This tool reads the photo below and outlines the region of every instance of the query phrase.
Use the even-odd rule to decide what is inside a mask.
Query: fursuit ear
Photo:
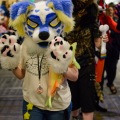
[[[74,26],[74,21],[72,16],[73,10],[73,5],[71,0],[47,0],[47,3],[48,7],[52,8],[55,12],[59,18],[64,24],[65,25],[64,30],[64,32],[69,32],[73,30]]]
[[[13,27],[16,31],[17,29],[17,31],[20,36],[24,36],[25,34],[24,28],[24,24],[27,18],[27,14],[33,9],[34,5],[32,2],[26,1],[21,1],[23,2],[18,2],[12,5],[11,4],[10,13],[10,21],[9,26]]]

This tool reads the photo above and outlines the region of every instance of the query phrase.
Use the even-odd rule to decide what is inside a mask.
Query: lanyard
[[[37,93],[41,94],[43,91],[43,89],[40,84],[41,74],[42,61],[44,56],[44,54],[43,54],[41,59],[41,63],[39,60],[39,55],[37,55],[38,65],[38,70],[39,82],[39,87],[37,89]]]

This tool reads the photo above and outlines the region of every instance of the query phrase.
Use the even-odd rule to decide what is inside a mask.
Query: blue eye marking
[[[31,37],[33,33],[34,32],[29,31],[28,30],[28,33]]]
[[[40,11],[41,10],[35,10],[36,13]]]
[[[40,17],[40,16],[35,15],[31,15],[27,18],[29,19],[37,24],[38,24],[38,26],[36,26],[40,28],[40,32],[45,31],[49,32],[50,22],[51,22],[56,18],[57,18],[56,14],[55,13],[51,13],[47,15],[46,16],[45,23],[43,23]],[[60,22],[55,26],[52,28],[57,29],[59,30],[56,30],[57,33],[60,33],[61,22]],[[35,28],[30,27],[32,26],[27,25],[28,29],[30,30],[34,30]],[[63,27],[63,26],[62,25],[62,27]],[[58,28],[59,28],[60,29],[58,29]],[[31,32],[30,33],[31,35]]]
[[[45,11],[49,11],[51,9],[49,8],[45,8]]]
[[[56,17],[56,14],[55,13],[51,13],[46,16],[46,21],[45,21],[45,24],[43,24],[39,16],[36,15],[31,15],[28,18],[38,24],[38,27],[40,27],[40,33],[41,31],[48,31],[49,24]],[[32,28],[29,26],[29,29]],[[55,27],[56,28],[59,26]],[[59,25],[60,26],[60,25]]]
[[[60,33],[60,29],[59,29],[55,32]]]

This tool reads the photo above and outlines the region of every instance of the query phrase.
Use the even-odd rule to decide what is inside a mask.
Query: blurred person
[[[118,17],[118,19],[117,23],[118,23],[116,27],[118,31],[119,30],[120,32],[120,2],[119,4],[115,6],[116,10],[116,13]]]
[[[93,120],[95,108],[96,99],[95,98],[96,94],[95,85],[95,45],[99,50],[101,43],[100,35],[97,22],[98,8],[96,4],[91,0],[72,0],[74,6],[74,10],[73,15],[75,19],[76,24],[74,30],[68,34],[66,38],[67,38],[69,42],[76,42],[78,43],[76,56],[77,60],[81,67],[81,68],[79,71],[79,76],[77,81],[73,83],[74,82],[69,81],[69,85],[71,90],[72,96],[72,118],[73,120],[77,120],[81,119],[79,117],[80,108],[81,108],[83,119],[84,120]],[[107,40],[105,37],[105,42],[107,42]]]
[[[0,7],[0,35],[4,32],[8,31],[7,30],[7,29],[4,23],[5,23],[5,19],[4,12],[5,12],[1,6]]]
[[[116,94],[117,93],[117,89],[115,85],[114,84],[115,76],[116,78],[117,64],[119,59],[120,49],[120,33],[118,33],[111,28],[110,27],[109,38],[109,42],[108,42],[106,47],[107,49],[107,54],[105,62],[106,80],[107,78],[107,88],[108,86],[112,94]],[[110,17],[116,22],[118,18],[115,15],[114,4],[109,4],[107,9],[106,10],[106,15]],[[104,83],[104,79],[103,78],[103,82],[102,84]]]
[[[103,107],[98,103],[103,102],[104,102],[103,90],[102,85],[103,83],[102,78],[104,71],[104,67],[106,55],[106,52],[102,53],[101,48],[102,50],[102,46],[101,45],[100,49],[97,49],[96,47],[96,57],[95,55],[96,63],[96,81],[95,85],[97,93],[96,96],[96,111],[103,112],[107,112],[107,109]],[[107,7],[107,5],[104,0],[98,0],[100,1],[96,1],[96,2],[98,6],[99,11],[98,18],[99,28],[102,24],[102,26],[105,25],[106,27],[107,23],[107,20],[105,12]],[[106,34],[108,35],[108,30]]]
[[[3,1],[1,5],[0,6],[0,15],[3,16],[4,16],[4,20],[2,24],[6,29],[8,29],[9,19],[9,11],[7,7],[6,6],[6,1]]]

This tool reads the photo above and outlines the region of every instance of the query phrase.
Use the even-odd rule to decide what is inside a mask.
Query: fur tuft
[[[19,16],[13,21],[10,19],[9,27],[10,26],[11,26],[17,30],[19,36],[24,36],[25,35],[24,26],[23,24],[26,20],[25,14],[23,14]]]
[[[65,24],[64,31],[64,32],[68,32],[67,33],[73,30],[74,28],[75,23],[73,18],[72,17],[70,18],[62,12],[58,10],[55,10],[56,13],[61,21]]]
[[[24,22],[26,21],[27,17],[26,16],[29,12],[30,11],[34,8],[34,6],[31,2],[27,2],[23,1],[25,2],[19,2],[17,3],[12,5],[10,9],[11,10],[10,19],[9,26],[12,27],[17,30],[17,31],[20,36],[24,36],[25,35],[24,26]]]
[[[46,49],[44,48],[39,47],[39,45],[34,42],[29,36],[26,36],[24,41],[23,44],[25,47],[26,45],[27,52],[29,55],[40,54],[44,52],[45,52]],[[31,48],[32,48],[32,49],[31,50]]]
[[[1,67],[4,69],[8,69],[6,70],[10,69],[14,69],[18,66],[19,62],[20,54],[16,54],[16,56],[14,57],[2,57],[2,55],[0,59],[1,65]]]
[[[57,0],[59,1],[49,0],[51,2],[48,2],[48,7],[52,8],[54,11],[58,16],[61,21],[65,24],[64,28],[64,32],[68,32],[67,33],[73,30],[75,22],[74,21],[73,17],[72,16],[73,8],[72,3],[68,0],[67,1],[61,0],[62,1]]]

